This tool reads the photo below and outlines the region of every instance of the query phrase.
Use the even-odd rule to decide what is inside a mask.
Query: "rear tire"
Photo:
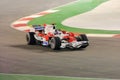
[[[34,36],[35,33],[34,32],[30,32],[26,34],[26,38],[28,46],[29,45],[35,45],[36,44],[36,40]]]
[[[51,40],[49,41],[50,47],[51,49],[55,50],[59,50],[61,45],[61,41],[59,37],[55,37],[51,38]]]

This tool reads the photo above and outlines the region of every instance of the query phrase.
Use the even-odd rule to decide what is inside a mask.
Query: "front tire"
[[[35,45],[36,44],[36,40],[34,36],[35,33],[34,32],[30,32],[26,34],[26,38],[28,46],[29,45]]]
[[[81,36],[82,41],[88,41],[88,39],[86,35],[84,34],[79,35]]]
[[[61,45],[61,41],[59,37],[55,37],[51,38],[51,40],[49,41],[50,47],[51,49],[55,50],[59,50]]]
[[[77,41],[87,41],[85,44],[84,42],[80,48],[87,48],[85,47],[89,46],[88,40],[89,41],[86,35],[84,34],[79,35],[77,38],[76,37]]]
[[[87,41],[87,43],[82,43],[84,44],[80,47],[82,48],[87,48],[85,47],[89,46],[88,39],[86,35],[84,34],[79,35],[81,36],[82,40],[83,41]]]
[[[76,37],[77,41],[88,41],[88,39],[86,35],[84,34],[80,34],[80,35]]]

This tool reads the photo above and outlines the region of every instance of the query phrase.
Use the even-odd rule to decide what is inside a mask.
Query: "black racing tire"
[[[86,35],[84,34],[80,34],[77,38],[76,36],[77,41],[89,41]],[[90,45],[88,44],[90,43],[87,43],[89,42],[85,43],[79,48],[85,48]]]
[[[88,39],[86,35],[84,34],[80,34],[80,35],[76,37],[77,41],[88,41]]]
[[[78,36],[78,40],[83,41],[88,41],[88,39],[86,35],[85,34],[81,34]]]
[[[83,42],[84,41],[88,41],[88,39],[86,35],[84,34],[79,35],[81,36]]]
[[[50,41],[49,40],[50,48],[54,50],[59,50],[61,45],[61,41],[59,37],[52,37]]]
[[[28,45],[36,45],[36,40],[34,36],[35,33],[34,32],[30,32],[26,34],[26,40]]]
[[[86,35],[84,34],[79,35],[81,36],[83,42],[84,41],[88,41],[88,39]],[[81,47],[81,48],[85,48],[90,45],[89,44],[88,42],[86,43],[84,43]]]

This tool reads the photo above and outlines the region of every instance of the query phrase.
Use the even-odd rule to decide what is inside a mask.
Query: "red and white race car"
[[[58,50],[62,48],[78,49],[82,48],[86,48],[89,44],[87,36],[84,34],[75,34],[71,32],[67,32],[62,30],[56,29],[54,24],[52,25],[47,25],[43,27],[40,25],[34,25],[33,27],[34,31],[30,32],[28,32],[26,36],[27,44],[30,45],[34,45],[38,44],[44,46],[48,46],[52,49],[54,50]]]

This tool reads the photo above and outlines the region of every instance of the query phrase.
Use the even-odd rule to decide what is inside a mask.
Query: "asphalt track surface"
[[[118,38],[95,38],[89,37],[90,45],[90,46],[83,50],[70,50],[66,49],[58,51],[54,51],[49,48],[38,46],[32,46],[26,45],[25,34],[25,33],[15,30],[10,27],[10,24],[14,21],[22,17],[26,16],[42,11],[61,5],[75,0],[26,0],[2,0],[0,3],[0,73],[24,74],[48,75],[57,76],[67,76],[82,77],[86,77],[107,78],[120,79],[120,62],[119,64],[120,58],[120,39]]]

